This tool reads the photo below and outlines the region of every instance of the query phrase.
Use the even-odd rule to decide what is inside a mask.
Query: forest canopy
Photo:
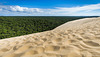
[[[8,38],[17,36],[29,34],[34,33],[45,31],[53,29],[58,26],[66,22],[78,19],[82,18],[86,18],[84,17],[80,16],[82,17],[76,16],[77,17],[73,16],[0,16],[0,39]]]

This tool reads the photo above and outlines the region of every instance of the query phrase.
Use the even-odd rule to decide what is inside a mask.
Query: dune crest
[[[100,17],[96,18],[86,18],[78,20],[68,22],[50,31],[48,31],[37,33],[21,36],[9,38],[7,39],[0,40],[0,57],[100,57]]]

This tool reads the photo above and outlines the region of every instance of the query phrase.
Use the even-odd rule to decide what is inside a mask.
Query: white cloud
[[[55,12],[73,12],[86,11],[91,11],[95,10],[100,9],[100,4],[94,4],[92,5],[80,6],[81,7],[78,6],[69,8],[65,7],[64,8],[62,7],[56,7],[56,9],[50,9],[53,10]]]
[[[11,11],[23,11],[27,9],[28,9],[28,8],[17,6],[10,6]]]
[[[99,10],[100,12],[100,4],[94,4],[90,5],[80,6],[72,7],[68,8],[70,7],[55,7],[55,9],[46,9],[36,8],[32,8],[17,6],[8,6],[4,5],[0,6],[0,9],[4,12],[0,12],[0,13],[4,13],[9,12],[9,14],[11,14],[14,15],[12,14],[17,15],[21,15],[21,14],[28,15],[38,15],[42,16],[43,15],[48,15],[46,16],[51,15],[56,15],[54,16],[61,15],[67,16],[71,15],[69,16],[74,15],[82,15],[80,16],[86,15],[100,15],[98,12]],[[94,11],[95,11],[95,12],[94,13]],[[91,14],[91,13],[92,13],[93,14]],[[20,14],[19,14],[19,13],[20,13]]]
[[[18,12],[24,12],[29,13],[27,12],[36,13],[43,12],[41,9],[37,8],[30,8],[17,6],[8,6],[2,5],[4,6],[0,6],[0,8],[4,10],[5,11]]]
[[[0,9],[1,12],[3,10],[1,9]]]
[[[10,10],[12,11],[23,12],[42,12],[42,10],[38,8],[30,8],[17,6],[10,6]]]

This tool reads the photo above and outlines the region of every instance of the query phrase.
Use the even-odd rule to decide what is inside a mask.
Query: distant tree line
[[[81,16],[81,17],[76,16],[78,17],[72,16],[42,16],[44,17],[40,16],[0,16],[0,39],[2,39],[12,37],[23,35],[34,33],[45,31],[53,29],[58,26],[66,22],[78,19],[82,18],[86,18]]]

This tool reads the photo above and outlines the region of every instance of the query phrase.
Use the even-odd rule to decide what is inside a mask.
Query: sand
[[[35,33],[27,35],[20,36],[16,37],[8,38],[9,39],[4,39],[0,40],[0,57],[100,57],[100,17],[96,18],[86,18],[73,21],[68,22],[50,31],[41,32],[39,33]]]

